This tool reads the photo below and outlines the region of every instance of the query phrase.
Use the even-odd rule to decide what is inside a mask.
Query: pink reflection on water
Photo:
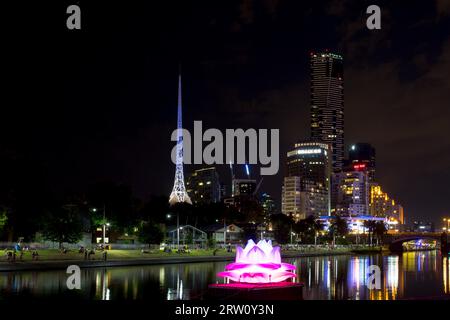
[[[285,281],[296,277],[295,273],[296,267],[290,264],[281,262],[280,246],[272,247],[272,241],[261,240],[256,244],[251,240],[249,240],[245,248],[238,246],[237,249],[235,262],[227,265],[224,272],[218,273],[218,276],[227,278],[235,282],[246,283],[272,283]]]

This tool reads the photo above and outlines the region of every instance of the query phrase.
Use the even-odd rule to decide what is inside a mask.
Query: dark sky
[[[178,63],[182,62],[184,126],[191,129],[194,120],[202,120],[205,128],[280,128],[281,170],[277,176],[265,177],[261,188],[279,200],[286,151],[295,141],[309,137],[309,52],[326,48],[344,55],[345,68],[345,141],[347,146],[355,142],[371,142],[377,150],[377,177],[384,190],[404,206],[407,220],[420,219],[439,221],[444,214],[449,214],[450,140],[448,135],[450,115],[450,0],[400,1],[345,1],[229,0],[225,1],[141,1],[103,1],[45,2],[21,3],[8,10],[6,45],[8,77],[6,93],[13,95],[1,108],[0,146],[28,156],[44,165],[53,187],[60,191],[80,191],[93,182],[108,179],[131,186],[138,196],[146,197],[150,194],[169,194],[173,183],[174,167],[170,160],[170,135],[176,124],[177,79]],[[66,6],[75,3],[79,4],[82,12],[82,31],[66,30]],[[366,29],[366,7],[377,3],[382,9],[382,29],[374,31]],[[229,182],[228,167],[221,169],[223,181]],[[188,174],[193,168],[185,165]]]

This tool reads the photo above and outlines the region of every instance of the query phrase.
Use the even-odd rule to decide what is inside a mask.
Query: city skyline
[[[377,149],[377,178],[385,191],[404,206],[408,223],[415,219],[432,220],[437,224],[448,212],[446,200],[449,196],[445,183],[449,174],[448,166],[450,156],[444,121],[448,114],[448,81],[445,74],[450,50],[448,9],[437,1],[410,7],[406,13],[399,4],[382,4],[384,18],[382,30],[370,31],[365,28],[364,6],[349,2],[345,10],[338,0],[306,6],[293,3],[241,7],[229,3],[227,18],[207,5],[197,13],[194,9],[174,11],[162,5],[158,9],[164,19],[157,17],[151,5],[144,5],[136,17],[123,19],[116,29],[107,30],[103,27],[104,15],[91,10],[85,39],[69,33],[64,29],[48,29],[52,19],[44,22],[43,29],[49,31],[39,39],[45,45],[52,46],[62,33],[65,37],[53,54],[37,54],[24,60],[17,73],[26,69],[31,71],[29,81],[33,84],[28,95],[16,95],[26,103],[28,117],[23,118],[23,108],[6,110],[4,116],[9,120],[2,129],[3,148],[44,166],[50,185],[58,191],[82,190],[88,184],[107,179],[130,185],[140,197],[146,198],[150,194],[167,194],[173,182],[173,166],[170,160],[170,134],[175,127],[174,114],[178,61],[183,63],[185,122],[187,129],[199,118],[209,127],[226,128],[280,128],[280,161],[296,141],[309,138],[309,52],[327,49],[343,54],[345,75],[345,151],[355,142],[369,142]],[[266,178],[261,188],[280,202],[280,188],[285,169],[281,164],[278,176]],[[44,72],[64,81],[47,80],[44,87],[38,80],[49,60],[56,63]],[[27,45],[34,45],[33,31],[23,30]],[[123,8],[111,6],[108,16],[118,16]],[[62,76],[68,60],[72,65],[70,76]],[[42,94],[53,87],[54,97],[45,100]],[[320,20],[323,26],[315,29],[314,35],[307,32]],[[62,47],[68,55],[63,59],[56,56]],[[91,47],[89,52],[77,48],[86,43]],[[220,168],[221,176],[226,177],[229,168]],[[186,175],[194,171],[195,166],[188,166]],[[38,109],[31,107],[38,102],[44,106]],[[101,34],[103,41],[95,41]],[[432,114],[442,114],[438,119]],[[426,40],[427,47],[420,46]]]
[[[55,3],[46,1],[8,2],[5,33],[6,101],[0,111],[0,299],[11,316],[64,315],[53,311],[53,306],[101,317],[156,309],[159,318],[258,316],[287,319],[298,313],[298,304],[333,304],[322,317],[335,316],[341,307],[365,305],[367,300],[386,300],[405,317],[405,312],[417,313],[416,308],[405,308],[405,300],[413,303],[450,301],[450,138],[447,131],[450,114],[450,0],[391,1],[329,0],[227,0],[112,2],[62,0]]]

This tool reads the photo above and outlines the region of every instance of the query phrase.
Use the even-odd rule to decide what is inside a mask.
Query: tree
[[[302,242],[307,243],[311,243],[315,242],[316,237],[319,232],[323,229],[323,224],[313,216],[311,215],[305,219],[301,220],[295,224],[294,229],[297,233],[299,233],[302,239]]]
[[[53,241],[59,243],[59,248],[62,248],[62,244],[65,242],[70,243],[77,243],[82,237],[83,226],[77,205],[66,205],[60,208],[59,208],[48,214],[43,223],[43,237],[47,240]]]
[[[145,202],[143,206],[138,211],[138,218],[144,221],[152,221],[155,223],[167,223],[166,218],[167,220],[167,215],[170,211],[169,203],[167,196],[151,196],[149,200]]]
[[[124,185],[120,185],[110,182],[102,182],[90,186],[87,196],[87,201],[92,209],[96,207],[96,211],[91,213],[92,222],[93,226],[101,226],[106,222],[110,223],[112,229],[122,234],[139,223],[137,214],[138,200],[133,196],[131,188]],[[103,211],[105,208],[105,219],[103,219]]]
[[[217,243],[216,244],[216,240],[212,234],[208,239],[207,244],[209,249],[210,248],[215,248]]]
[[[8,210],[3,209],[0,213],[0,232],[2,231],[6,224],[8,220],[7,211]]]
[[[0,208],[5,209],[7,213],[7,220],[3,228],[6,241],[15,241],[22,236],[26,241],[32,240],[39,226],[39,222],[43,216],[51,198],[50,187],[47,178],[45,166],[30,154],[25,154],[6,147],[2,145],[0,152]]]
[[[375,223],[375,227],[374,232],[378,240],[378,241],[382,242],[383,237],[387,230],[385,223],[382,221],[378,221]]]
[[[157,224],[156,224],[149,222],[144,222],[141,227],[139,233],[139,241],[146,244],[159,244],[163,241],[164,237],[164,233],[161,227]]]
[[[335,242],[335,238],[338,237],[345,237],[348,233],[349,232],[347,222],[346,220],[338,216],[333,220],[329,229],[329,232],[333,239],[333,245]]]
[[[369,230],[370,245],[372,245],[372,239],[374,232],[376,228],[376,222],[372,220],[367,220],[365,221],[364,222],[364,227]]]
[[[275,214],[271,216],[271,220],[274,232],[274,237],[276,241],[280,244],[284,244],[288,243],[290,239],[290,235],[292,228],[293,222],[292,218],[284,214]]]

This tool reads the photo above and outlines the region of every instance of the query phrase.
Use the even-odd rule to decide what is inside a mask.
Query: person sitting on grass
[[[5,255],[7,259],[7,261],[12,261],[12,251],[11,251],[7,249],[3,250],[5,251]]]
[[[32,255],[32,260],[38,260],[38,258],[39,254],[38,254],[37,250],[33,250]]]
[[[171,253],[172,251],[173,250],[169,247],[167,245],[164,249],[164,252],[167,253]]]
[[[95,251],[92,249],[91,249],[88,254],[88,260],[91,260],[91,255],[95,255]]]

